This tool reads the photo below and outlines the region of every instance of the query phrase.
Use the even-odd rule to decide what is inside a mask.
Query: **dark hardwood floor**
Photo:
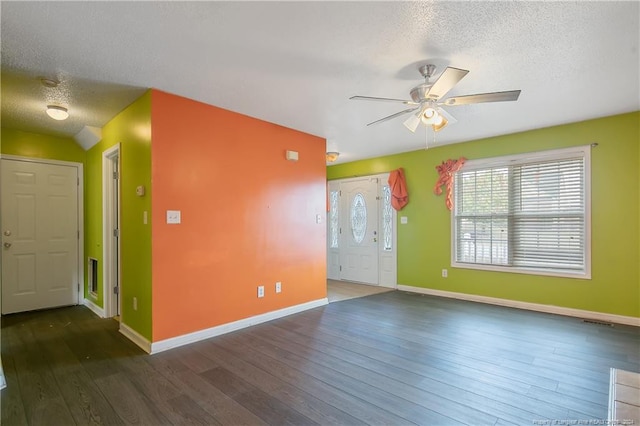
[[[589,324],[577,319],[394,291],[337,303],[151,356],[145,354],[118,332],[116,321],[100,319],[82,306],[2,317],[2,360],[8,385],[1,393],[2,425],[172,424],[279,425],[401,425],[412,424],[439,425],[524,425],[543,424],[543,420],[601,420],[607,417],[609,367],[640,372],[640,329],[632,327]]]

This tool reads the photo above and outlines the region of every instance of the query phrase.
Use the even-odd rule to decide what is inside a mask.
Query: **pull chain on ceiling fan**
[[[379,101],[401,103],[411,107],[367,124],[367,126],[384,122],[403,115],[413,113],[403,123],[411,132],[415,132],[420,123],[431,128],[437,133],[449,124],[453,124],[458,121],[442,107],[492,102],[516,101],[522,90],[503,91],[460,96],[442,99],[459,81],[467,75],[469,71],[448,66],[435,82],[431,83],[430,80],[436,70],[436,66],[432,64],[422,65],[418,70],[425,79],[424,83],[418,85],[411,89],[410,94],[411,100],[363,96],[352,96],[350,100]]]

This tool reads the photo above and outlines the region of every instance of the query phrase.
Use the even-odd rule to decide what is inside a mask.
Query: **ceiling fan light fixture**
[[[407,120],[403,122],[404,126],[412,132],[415,132],[417,128],[420,123],[421,118],[421,112],[417,113],[419,114],[411,114]]]
[[[340,152],[331,151],[333,152],[326,152],[326,161],[330,163],[335,162],[338,158],[340,154],[338,153]]]
[[[439,113],[432,107],[427,107],[424,111],[421,117],[421,120],[425,125],[429,125],[436,124],[441,120],[441,117]]]
[[[69,115],[67,108],[61,106],[53,105],[48,105],[46,111],[47,115],[53,119],[61,121],[66,119],[70,116]]]
[[[448,120],[444,117],[441,115],[439,115],[439,119],[440,118],[437,123],[432,124],[432,127],[435,133],[441,130],[448,125]]]

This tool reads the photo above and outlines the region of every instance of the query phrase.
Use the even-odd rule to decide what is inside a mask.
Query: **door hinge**
[[[80,237],[80,232],[81,231],[77,230],[77,239],[81,238]]]
[[[78,176],[77,178],[77,186],[79,186],[80,182],[80,180]]]
[[[342,191],[340,189],[339,194],[340,197],[342,195]]]
[[[340,227],[339,229],[339,234],[343,233],[342,232],[342,230]]]
[[[118,179],[118,173],[119,172],[115,171],[113,173],[113,179],[116,180]]]
[[[119,228],[118,230],[117,228],[113,230],[113,236],[117,238],[119,237]]]
[[[114,286],[113,289],[113,293],[117,295],[119,294],[119,288],[118,286]]]
[[[77,291],[80,292],[80,285],[81,284],[77,283]]]
[[[342,265],[340,265],[339,268],[340,271],[342,271]]]
[[[376,196],[376,200],[380,200],[382,198],[380,196]]]

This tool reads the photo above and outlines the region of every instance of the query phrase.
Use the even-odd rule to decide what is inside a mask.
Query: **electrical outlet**
[[[448,276],[448,270],[446,269],[442,269],[442,276],[443,278],[447,278]]]
[[[276,282],[275,285],[275,292],[277,293],[281,293],[282,288],[281,287],[281,282]]]
[[[133,297],[133,308],[136,312],[137,310],[138,305],[137,302],[137,297]]]
[[[259,298],[263,298],[265,294],[264,291],[264,286],[258,286],[257,291],[257,297]]]

